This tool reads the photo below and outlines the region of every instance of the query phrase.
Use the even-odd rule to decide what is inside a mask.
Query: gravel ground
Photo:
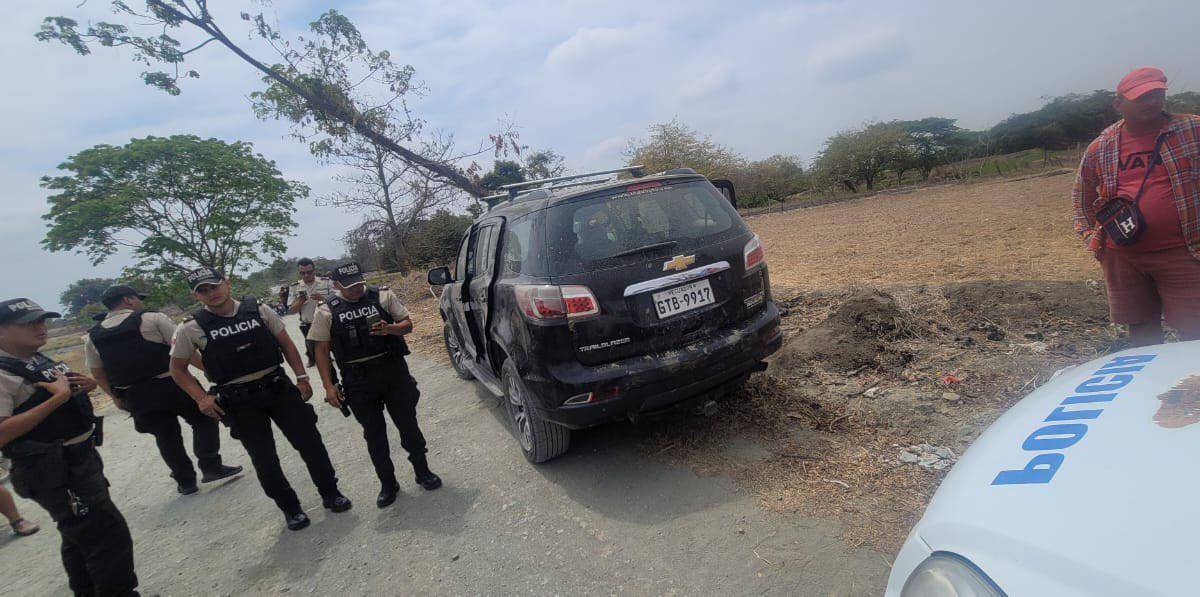
[[[539,468],[525,463],[508,432],[499,403],[478,385],[456,379],[446,366],[415,357],[411,367],[422,387],[421,419],[430,447],[430,461],[447,485],[429,493],[402,476],[403,495],[392,507],[378,511],[372,502],[378,489],[357,424],[313,397],[320,414],[320,426],[346,494],[356,502],[353,510],[339,515],[324,511],[296,453],[276,433],[285,469],[314,522],[301,532],[287,532],[278,512],[262,492],[252,474],[203,488],[198,495],[178,497],[149,436],[135,433],[127,416],[109,407],[103,456],[115,499],[132,526],[142,593],[167,595],[390,594],[420,595],[569,594],[639,594],[876,595],[882,592],[891,554],[845,547],[835,521],[766,512],[757,506],[758,498],[724,476],[700,477],[689,468],[668,466],[639,452],[635,445],[638,433],[627,425],[611,425],[575,434],[571,453]],[[43,510],[21,500],[22,513],[48,527],[29,539],[0,538],[0,569],[4,570],[5,595],[67,595],[65,578],[58,555],[58,539]],[[753,461],[768,452],[749,439],[729,447],[729,458]],[[226,462],[250,466],[244,450],[222,432]],[[393,454],[399,470],[408,470],[393,429]]]

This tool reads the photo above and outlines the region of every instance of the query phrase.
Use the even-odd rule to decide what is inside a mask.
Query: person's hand
[[[300,379],[296,384],[301,394],[301,398],[306,402],[312,398],[313,394],[313,389],[308,379]]]
[[[306,303],[308,299],[308,297],[306,293],[301,292],[297,296],[297,303],[302,304]]]
[[[217,403],[216,397],[209,394],[206,394],[198,403],[199,410],[205,415],[217,420],[220,420],[225,413],[221,407]]]
[[[325,399],[328,404],[339,409],[342,407],[343,397],[339,388],[335,385],[325,385]]]
[[[97,382],[91,377],[75,372],[67,372],[66,376],[71,386],[72,392],[85,392],[89,393],[98,386]]]
[[[379,321],[372,325],[370,333],[373,335],[388,335],[391,329],[394,324],[389,324],[383,321]]]
[[[37,382],[35,385],[52,393],[52,399],[57,398],[61,402],[71,395],[71,386],[69,381],[65,375],[58,375],[53,382]]]

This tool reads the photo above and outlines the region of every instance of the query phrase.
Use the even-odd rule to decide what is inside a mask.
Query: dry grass
[[[929,284],[971,280],[1083,280],[1100,277],[1099,268],[1071,232],[1070,175],[1009,182],[994,182],[936,187],[904,195],[882,195],[835,204],[747,218],[748,224],[764,241],[773,284],[809,290],[865,285]]]

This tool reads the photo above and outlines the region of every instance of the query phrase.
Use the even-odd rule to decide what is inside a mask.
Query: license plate
[[[663,319],[714,303],[711,287],[708,280],[702,280],[679,287],[653,294],[652,298],[659,319]]]

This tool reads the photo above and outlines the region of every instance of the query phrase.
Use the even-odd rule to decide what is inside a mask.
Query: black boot
[[[219,467],[209,471],[204,471],[201,481],[203,483],[208,483],[234,476],[240,474],[243,470],[243,466],[232,466],[222,465]]]
[[[384,508],[393,504],[396,500],[400,491],[399,485],[394,479],[389,483],[385,483],[382,488],[377,498],[376,504],[378,508]]]
[[[181,495],[191,495],[197,493],[199,490],[196,481],[194,477],[188,480],[179,480],[172,472],[171,477],[176,479],[177,485],[177,492]]]
[[[442,480],[429,469],[425,454],[409,456],[414,468],[416,482],[426,490],[433,490],[442,486]]]
[[[300,530],[310,525],[310,521],[306,514],[302,511],[297,511],[290,513],[285,513],[285,521],[288,529],[294,531]]]
[[[330,498],[323,500],[323,506],[333,512],[338,513],[350,510],[353,504],[350,499],[339,493]]]

